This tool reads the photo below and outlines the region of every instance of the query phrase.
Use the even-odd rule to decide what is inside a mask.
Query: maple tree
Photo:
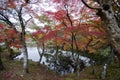
[[[21,44],[19,37],[17,33],[14,29],[9,29],[11,28],[6,27],[7,25],[0,22],[0,43],[5,43],[6,49],[7,47],[8,52],[10,52],[9,57],[9,59],[13,59],[13,53],[11,47],[20,48],[22,47]],[[0,50],[0,70],[3,70],[4,68],[1,58],[1,54],[2,50]]]
[[[76,19],[72,18],[75,16],[70,15],[73,13],[68,13],[68,11],[69,9],[64,6],[62,7],[66,8],[61,10],[61,9],[56,12],[46,12],[50,18],[53,18],[51,19],[57,22],[55,26],[53,27],[52,28],[46,36],[45,42],[47,40],[52,41],[52,46],[56,51],[54,56],[56,60],[55,61],[57,60],[58,52],[59,54],[59,49],[65,50],[72,51],[73,55],[72,54],[73,59],[78,54],[78,56],[82,53],[87,52],[85,51],[89,51],[91,53],[95,53],[96,51],[96,49],[100,48],[102,45],[106,43],[105,38],[106,38],[105,35],[106,34],[101,24],[101,22],[100,18],[92,18],[93,16],[94,15],[88,16],[84,12],[80,14],[84,15],[84,17],[79,17]],[[80,21],[81,19],[81,23]],[[76,52],[77,54],[75,54]]]
[[[62,44],[63,49],[65,50],[69,50],[72,52],[72,56],[74,59],[74,55],[79,57],[80,54],[85,52],[88,51],[90,52],[88,53],[95,53],[97,49],[99,49],[104,43],[104,45],[108,44],[107,40],[106,39],[106,33],[102,25],[101,24],[101,19],[98,17],[94,15],[96,15],[96,11],[94,10],[90,10],[85,6],[83,6],[82,2],[78,0],[74,1],[74,2],[71,0],[62,0],[64,1],[58,0],[53,0],[57,5],[58,3],[57,10],[59,11],[53,12],[48,11],[47,13],[50,18],[52,18],[52,20],[56,20],[58,23],[55,27],[55,29],[54,33],[57,30],[60,30],[55,33],[57,35],[55,36],[60,38],[58,38],[59,46],[58,43],[55,44],[57,44],[56,49],[58,49]],[[59,35],[61,32],[61,36],[60,36],[56,36]],[[57,41],[57,39],[56,40],[53,42],[57,42]],[[48,38],[52,38],[51,37],[48,36]],[[81,7],[78,6],[81,4]],[[78,57],[76,60],[78,61]],[[58,6],[62,6],[60,7],[58,7]],[[54,38],[52,36],[53,40]],[[58,50],[55,51],[58,52]],[[52,35],[51,33],[50,35]],[[75,54],[76,53],[78,54]]]
[[[41,28],[35,32],[32,33],[32,37],[36,42],[39,55],[40,56],[39,63],[39,65],[42,59],[43,54],[44,56],[45,50],[45,43],[47,40],[47,38],[46,37],[50,29],[49,30],[49,26],[45,26],[44,28]],[[39,46],[42,50],[42,53],[39,48]]]
[[[19,0],[0,0],[1,4],[0,2],[1,6],[0,4],[0,21],[4,22],[9,25],[9,27],[13,29],[18,33],[20,33],[19,36],[20,41],[21,39],[22,48],[21,52],[22,52],[24,56],[22,57],[24,58],[23,65],[23,69],[24,67],[23,73],[28,73],[28,54],[26,45],[25,36],[25,32],[26,34],[25,29],[27,28],[25,28],[28,22],[31,20],[33,11],[30,4],[29,6],[28,4],[28,0],[26,3],[26,0],[21,0],[23,1]],[[16,27],[16,26],[20,26],[21,30],[20,28],[21,31],[18,31]],[[26,20],[24,16],[26,16],[27,15],[30,17]],[[25,13],[29,13],[30,15],[29,15]],[[35,16],[36,16],[35,12],[34,15]]]
[[[18,33],[12,29],[7,29],[9,30],[5,30],[5,34],[7,41],[9,44],[9,46],[19,48],[23,47],[21,45],[21,41],[20,41]]]
[[[77,2],[73,1],[75,2],[69,1],[60,1],[56,0],[55,2],[56,2],[62,6],[61,8],[60,6],[60,10],[58,7],[58,11],[54,13],[51,14],[49,11],[48,14],[49,17],[49,13],[51,15],[55,15],[51,17],[61,23],[57,26],[56,27],[56,28],[63,29],[65,33],[65,37],[69,37],[70,40],[69,45],[70,43],[73,50],[75,47],[75,45],[77,49],[78,45],[77,47],[78,43],[77,41],[81,42],[79,40],[75,40],[75,39],[78,35],[83,34],[80,36],[84,36],[82,37],[86,38],[86,40],[88,39],[88,43],[89,42],[89,38],[91,37],[87,38],[88,37],[85,35],[92,36],[92,35],[95,36],[99,36],[99,38],[101,34],[101,36],[105,35],[105,31],[101,29],[103,28],[101,27],[96,26],[98,27],[96,27],[95,23],[93,24],[94,23],[90,23],[90,21],[99,22],[99,23],[101,22],[100,18],[96,17],[93,17],[95,12],[96,11],[90,10],[89,10],[84,6],[82,6],[82,8],[76,11],[77,8],[75,7],[78,7],[79,4],[83,5],[81,4],[83,3],[76,1]],[[92,12],[93,12],[93,14],[87,15]],[[99,30],[100,28],[102,31],[102,32]],[[79,17],[74,16],[76,15]],[[86,23],[83,23],[85,22],[86,20]],[[95,39],[95,38],[96,37],[92,38]],[[73,4],[68,4],[71,3]],[[82,22],[83,20],[84,22]],[[86,42],[87,45],[87,41]],[[85,45],[84,43],[83,45]],[[84,47],[85,49],[85,46]]]
[[[6,47],[7,48],[9,53],[10,53],[9,58],[12,59],[13,52],[10,50],[12,50],[11,47],[20,48],[21,48],[21,43],[19,38],[19,34],[13,29],[6,27],[9,26],[2,23],[0,23],[1,25],[1,30],[0,28],[1,32],[0,34],[1,36],[0,41],[1,43],[5,43]]]

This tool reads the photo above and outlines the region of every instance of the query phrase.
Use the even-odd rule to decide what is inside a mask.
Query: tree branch
[[[9,28],[13,28],[16,32],[18,32],[13,23],[9,20],[7,16],[6,16],[2,13],[0,13],[0,14],[3,18],[0,19],[1,20],[3,21],[11,27]]]
[[[67,6],[69,6],[67,4],[65,5],[64,6],[67,13],[67,16],[70,22],[71,26],[73,26],[72,21],[69,15]]]
[[[27,23],[33,18],[30,14],[30,18],[26,21],[25,20],[25,25],[26,27]]]
[[[23,30],[25,29],[25,25],[23,21],[22,14],[22,7],[23,9],[22,5],[19,10],[18,12],[17,10],[19,20],[20,22],[20,24]]]
[[[94,8],[90,6],[83,0],[81,0],[83,4],[87,7],[91,9],[94,9],[97,10],[101,8]]]
[[[1,20],[5,21],[5,22],[11,26],[13,26],[13,24],[9,21],[8,17],[3,14],[5,13],[0,13],[0,14],[3,18]],[[8,22],[6,22],[6,21],[7,21]]]

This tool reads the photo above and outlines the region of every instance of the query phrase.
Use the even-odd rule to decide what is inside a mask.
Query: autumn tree
[[[95,15],[95,11],[93,10],[89,10],[84,6],[82,6],[82,3],[77,1],[77,0],[73,2],[72,0],[60,1],[62,0],[54,0],[58,5],[57,8],[59,10],[55,12],[46,12],[49,14],[47,15],[53,18],[51,19],[58,21],[58,23],[55,28],[56,29],[62,31],[57,34],[57,35],[62,34],[62,42],[61,40],[60,44],[63,44],[63,48],[64,50],[68,50],[72,52],[72,58],[76,58],[73,60],[77,60],[77,68],[79,65],[79,57],[81,53],[86,53],[86,51],[89,51],[89,53],[95,53],[96,49],[101,47],[106,41],[104,40],[105,38],[105,32],[103,28],[102,29],[101,21],[99,17],[93,16]],[[81,4],[81,8],[79,10],[79,4]],[[79,73],[79,69],[77,69],[78,75]],[[62,6],[60,7],[58,7],[58,6]],[[92,13],[94,14],[89,14]],[[60,46],[59,44],[58,46]],[[77,58],[75,57],[77,56]],[[53,16],[50,16],[51,15]]]
[[[11,52],[9,56],[7,57],[11,60],[13,60],[14,56],[14,54],[12,53],[14,53],[11,48],[11,47],[20,48],[21,48],[21,43],[19,37],[19,36],[15,30],[11,28],[8,28],[8,25],[4,24],[5,23],[0,23],[0,43],[5,43],[2,45],[5,45],[8,50],[8,53],[10,49],[11,51],[9,52]],[[1,51],[2,53],[2,48]],[[1,60],[1,62],[2,62],[2,61]],[[1,64],[1,66],[2,66],[2,65]]]
[[[70,35],[71,34],[69,33],[74,34],[73,36],[75,38],[75,36],[74,35],[78,32],[81,32],[79,31],[77,31],[77,29],[82,31],[82,32],[84,37],[85,34],[90,34],[90,35],[94,34],[95,36],[102,35],[102,32],[103,32],[103,36],[105,31],[103,30],[102,30],[101,26],[102,25],[98,25],[98,27],[96,23],[101,23],[101,22],[100,18],[95,16],[95,10],[88,10],[88,8],[86,7],[80,2],[78,0],[74,1],[70,0],[71,1],[65,0],[67,1],[56,0],[52,0],[56,3],[60,5],[57,6],[57,11],[58,9],[58,11],[52,13],[48,12],[48,16],[50,16],[51,17],[50,15],[54,15],[52,17],[54,17],[52,18],[60,23],[57,24],[59,24],[56,28],[58,27],[60,29],[61,27],[61,31],[63,29],[68,30],[68,34]],[[71,38],[71,42],[75,42],[75,39],[73,39],[72,40],[72,35]],[[72,45],[70,45],[74,47],[75,45],[76,44]],[[79,4],[81,4],[80,8],[79,5]],[[99,32],[101,30],[103,31],[101,32]],[[62,6],[60,7],[58,7],[58,6]],[[83,31],[81,30],[85,30]],[[92,14],[89,14],[90,13]],[[67,34],[67,31],[66,32]]]
[[[22,72],[27,73],[28,73],[28,54],[26,46],[25,37],[26,32],[25,31],[26,28],[25,28],[28,22],[31,20],[32,16],[30,15],[28,15],[32,13],[33,13],[31,6],[32,5],[28,5],[29,1],[28,3],[28,0],[26,4],[26,0],[20,1],[22,0],[13,0],[15,1],[9,0],[1,0],[0,3],[1,1],[0,5],[1,3],[0,8],[0,19],[3,23],[4,22],[9,25],[9,27],[14,29],[17,33],[19,33],[19,37],[21,41],[22,47],[22,51],[21,51],[23,54],[24,55],[23,58],[24,62],[23,60],[23,65],[24,71]],[[27,12],[30,13],[28,14],[27,15],[30,16],[26,19],[25,17],[22,17],[26,15]],[[18,32],[18,28],[15,26],[20,26],[19,29],[19,30]]]
[[[49,32],[50,28],[49,30],[50,27],[48,26],[44,26],[44,28],[41,28],[37,30],[37,31],[32,33],[32,39],[35,40],[35,41],[37,45],[37,49],[40,57],[38,63],[40,64],[41,61],[43,56],[45,53],[45,47],[47,40],[46,36]],[[40,49],[41,47],[42,51],[41,53]],[[50,36],[51,36],[51,35],[50,34]]]
[[[99,0],[94,0],[93,2],[93,4],[95,4],[94,2],[97,2],[98,6],[96,7],[97,6],[92,7],[94,6],[87,4],[84,0],[80,0],[89,8],[97,11],[96,14],[100,17],[103,22],[102,25],[103,23],[104,28],[108,34],[107,34],[108,36],[106,37],[110,40],[109,41],[113,47],[115,52],[115,54],[117,57],[119,61],[119,65],[120,63],[120,28],[119,19],[120,21],[119,16],[119,12],[120,8],[119,6],[120,2],[117,0],[101,0],[97,1]]]

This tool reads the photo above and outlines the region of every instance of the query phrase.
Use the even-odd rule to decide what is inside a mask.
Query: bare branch
[[[26,21],[25,20],[25,25],[26,27],[27,23],[33,18],[30,14],[30,18]]]
[[[71,26],[73,26],[72,21],[69,15],[68,10],[68,5],[66,3],[64,6],[66,10],[68,19],[69,19]]]

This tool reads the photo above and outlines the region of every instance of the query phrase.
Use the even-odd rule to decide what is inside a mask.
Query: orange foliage
[[[0,35],[0,42],[5,42],[6,41],[10,44],[7,44],[11,47],[12,45],[12,47],[21,48],[22,47],[21,44],[20,38],[18,33],[14,30],[12,28],[8,28],[6,27],[7,25],[0,23],[0,32],[1,30]]]
[[[55,45],[59,46],[63,45],[63,49],[66,50],[71,50],[72,46],[74,49],[74,50],[78,50],[77,49],[82,51],[89,50],[90,53],[95,53],[96,49],[100,48],[106,41],[105,39],[106,35],[104,28],[102,28],[101,21],[99,17],[94,16],[96,12],[94,11],[96,10],[89,10],[84,6],[83,5],[79,0],[54,0],[52,1],[60,5],[58,7],[57,4],[56,7],[58,9],[57,12],[47,12],[47,13],[49,17],[60,23],[55,25],[54,29],[50,30],[49,31],[48,33],[44,35],[38,31],[34,34],[35,38],[36,36],[38,40],[42,40],[41,39],[47,42],[48,41],[52,41],[53,45]],[[93,5],[91,1],[89,4],[93,6],[97,6],[98,5]],[[44,36],[44,39],[41,38]],[[65,6],[66,4],[66,8]],[[81,4],[81,8],[80,6]],[[60,7],[64,7],[62,8]],[[73,38],[74,36],[74,40]]]

